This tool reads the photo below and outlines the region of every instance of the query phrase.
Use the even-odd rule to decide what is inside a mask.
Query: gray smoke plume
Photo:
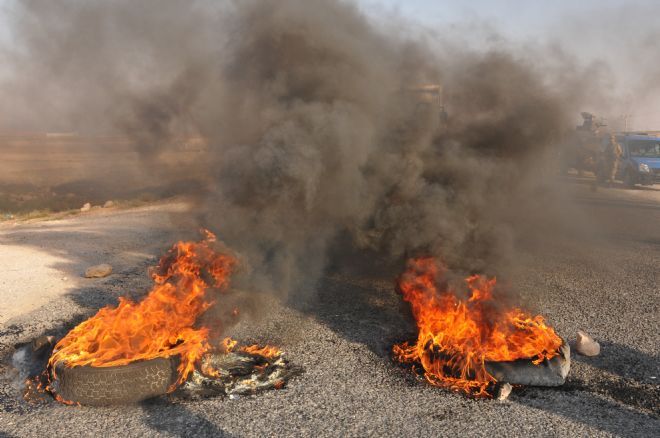
[[[242,255],[252,283],[277,292],[310,288],[326,266],[329,248],[339,237],[348,238],[353,248],[370,249],[395,261],[416,254],[438,254],[455,270],[488,272],[502,266],[513,245],[513,231],[529,206],[542,201],[527,183],[548,150],[569,127],[579,108],[575,90],[550,77],[537,58],[503,50],[478,51],[437,40],[422,40],[372,24],[351,2],[336,0],[244,0],[231,2],[154,0],[99,2],[68,0],[26,0],[12,10],[15,47],[7,55],[17,75],[3,91],[8,98],[1,110],[11,107],[18,124],[41,120],[83,131],[120,133],[130,137],[145,169],[163,182],[185,176],[197,180],[194,193],[201,222]],[[203,138],[201,150],[184,162],[173,157],[183,138]],[[440,84],[446,115],[418,87]],[[573,69],[575,79],[585,72]]]

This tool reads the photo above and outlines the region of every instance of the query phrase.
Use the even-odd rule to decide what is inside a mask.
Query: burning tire
[[[83,366],[68,368],[60,361],[55,366],[55,377],[52,389],[56,396],[63,401],[95,406],[134,403],[154,397],[166,394],[169,388],[176,380],[177,376],[175,366],[172,360],[163,358],[158,358],[152,360],[137,362],[121,366],[107,367],[99,367]]]

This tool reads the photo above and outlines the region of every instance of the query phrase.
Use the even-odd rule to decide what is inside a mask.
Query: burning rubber
[[[210,289],[222,290],[228,287],[230,275],[237,262],[233,256],[217,250],[215,234],[205,231],[201,242],[178,242],[161,260],[158,268],[152,275],[155,285],[143,300],[136,303],[121,297],[118,306],[102,308],[95,315],[74,328],[54,346],[46,371],[26,383],[26,399],[32,388],[50,393],[61,403],[97,406],[136,402],[174,392],[184,387],[188,394],[207,393],[234,395],[253,393],[263,389],[282,388],[288,378],[300,370],[289,365],[278,348],[271,346],[237,346],[237,342],[227,337],[218,345],[212,346],[209,340],[209,328],[199,324],[198,319],[215,302],[206,292]]]
[[[282,352],[274,347],[247,346],[234,349],[237,343],[227,338],[224,345],[216,351],[205,354],[200,363],[199,370],[195,369],[184,383],[172,390],[177,381],[177,360],[173,359],[159,358],[112,367],[95,367],[89,366],[67,367],[60,361],[51,372],[51,384],[49,389],[56,399],[66,404],[77,404],[89,406],[104,406],[135,403],[172,392],[172,396],[186,399],[202,397],[251,395],[266,390],[283,388],[289,379],[302,371],[299,367],[291,366],[284,358]],[[231,341],[231,347],[227,348],[227,340]]]
[[[516,385],[537,386],[558,386],[563,385],[570,369],[570,348],[566,342],[559,348],[559,355],[535,365],[532,360],[526,359],[521,359],[509,362],[487,362],[485,367],[489,374],[495,378],[498,382],[508,383]]]
[[[265,389],[279,389],[300,370],[288,364],[276,346],[238,346],[236,341],[226,337],[219,345],[210,345],[209,328],[199,324],[198,319],[215,302],[206,294],[209,289],[226,289],[237,261],[233,256],[216,250],[215,235],[205,230],[205,239],[199,242],[179,242],[161,259],[158,269],[152,275],[155,285],[143,300],[136,302],[121,298],[118,306],[104,308],[74,328],[54,346],[45,375],[48,381],[39,380],[29,387],[43,388],[61,402],[69,404],[104,405],[138,402],[149,398],[177,392],[183,396],[216,395],[236,396],[255,393]],[[418,339],[414,342],[404,342],[393,347],[394,358],[422,372],[429,383],[479,397],[492,397],[496,385],[501,383],[552,386],[562,385],[570,367],[570,348],[540,315],[533,316],[517,308],[503,309],[493,298],[496,279],[475,275],[465,279],[470,298],[462,300],[443,278],[445,268],[432,258],[411,259],[398,284],[404,300],[410,303],[418,328]]]
[[[55,377],[51,390],[55,395],[57,399],[66,403],[74,403],[91,406],[98,406],[134,403],[165,394],[176,380],[176,368],[170,359],[158,358],[152,360],[136,362],[125,365],[101,368],[88,366],[74,367],[67,367],[60,361],[55,367]]]
[[[395,359],[421,372],[429,383],[457,391],[462,391],[473,397],[492,397],[496,384],[503,383],[527,385],[552,386],[562,385],[570,367],[570,348],[545,321],[541,315],[533,316],[517,308],[504,309],[492,298],[496,285],[496,279],[473,275],[465,280],[469,295],[467,299],[459,299],[455,291],[444,279],[444,267],[432,258],[410,259],[407,269],[399,279],[399,288],[405,301],[409,302],[418,328],[418,336],[415,342],[405,342],[394,346],[393,351]]]

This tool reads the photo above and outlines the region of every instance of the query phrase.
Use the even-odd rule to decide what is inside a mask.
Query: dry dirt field
[[[247,316],[232,332],[239,339],[279,344],[292,362],[305,369],[283,389],[236,399],[212,398],[199,401],[173,402],[163,398],[133,406],[105,408],[71,407],[52,402],[35,406],[21,401],[10,361],[16,345],[43,334],[61,335],[102,306],[116,303],[119,295],[140,296],[150,283],[145,271],[176,239],[195,237],[185,203],[164,203],[128,210],[96,211],[57,221],[6,222],[0,226],[0,437],[56,436],[582,436],[657,436],[660,426],[660,275],[660,186],[632,191],[619,188],[591,191],[587,182],[563,181],[583,222],[591,224],[592,234],[566,224],[561,240],[538,235],[519,244],[519,274],[509,280],[521,299],[546,316],[561,335],[573,340],[578,329],[586,330],[601,343],[602,354],[591,359],[573,354],[572,368],[565,386],[558,388],[517,388],[507,401],[475,400],[419,382],[389,358],[392,343],[409,337],[413,328],[392,285],[394,273],[353,274],[341,270],[329,271],[309,300],[273,300],[259,318]],[[105,261],[116,268],[111,277],[95,280],[80,278],[86,266]]]
[[[98,206],[111,199],[157,199],[178,194],[191,182],[185,179],[188,165],[197,158],[200,148],[193,140],[182,140],[181,144],[153,162],[175,165],[179,174],[184,176],[180,179],[170,178],[170,182],[164,182],[155,165],[151,166],[147,158],[139,155],[127,139],[116,137],[36,134],[0,135],[0,221],[8,216],[46,210],[57,211],[80,208],[86,201]]]

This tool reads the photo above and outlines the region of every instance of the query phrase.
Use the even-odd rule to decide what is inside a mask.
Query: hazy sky
[[[619,14],[636,14],[644,22],[645,11],[650,8],[657,8],[660,2],[655,0],[524,0],[356,0],[365,10],[395,13],[420,21],[431,28],[438,26],[474,20],[487,22],[507,36],[516,37],[542,37],[548,32],[556,31],[564,22],[582,18],[588,20],[592,18],[591,26],[598,27],[597,17],[602,13],[608,15],[612,12]],[[656,14],[654,24],[658,25],[658,18]]]
[[[660,10],[660,0],[446,0],[356,0],[367,14],[382,17],[404,17],[411,24],[420,23],[419,27],[427,31],[445,34],[454,30],[460,33],[462,38],[471,37],[477,43],[486,39],[494,33],[502,37],[509,43],[515,44],[558,45],[571,54],[583,65],[601,63],[614,80],[613,86],[626,103],[621,104],[621,113],[632,115],[632,129],[660,129]]]
[[[632,11],[639,10],[644,21],[643,10],[658,5],[658,0],[536,0],[364,0],[354,0],[369,14],[377,14],[399,15],[411,20],[421,22],[428,28],[432,28],[470,21],[481,21],[492,26],[507,37],[518,38],[528,38],[543,37],[564,21],[582,17],[587,18],[593,15],[593,11]],[[0,0],[0,35],[6,35],[5,17],[12,4],[21,0]],[[657,24],[658,17],[656,14],[655,19]]]
[[[642,103],[638,97],[642,74],[660,76],[658,43],[660,39],[660,0],[446,0],[352,0],[357,2],[366,14],[378,20],[390,21],[404,19],[406,23],[405,29],[444,34],[455,32],[477,44],[496,33],[510,44],[557,44],[573,55],[584,65],[602,60],[616,79],[617,94],[634,96],[630,107],[621,111],[635,112],[636,129],[660,128],[660,103],[660,88],[656,85]],[[7,39],[7,15],[13,4],[21,0],[0,0],[0,42]],[[2,63],[0,59],[0,78],[3,72]]]

